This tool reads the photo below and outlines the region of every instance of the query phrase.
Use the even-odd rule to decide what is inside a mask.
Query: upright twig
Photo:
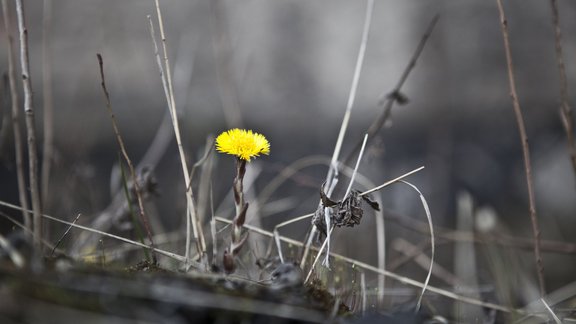
[[[50,33],[52,17],[52,0],[44,0],[43,5],[43,28],[42,46],[43,90],[43,148],[42,167],[41,171],[42,179],[41,183],[42,187],[42,201],[45,208],[50,208],[47,207],[49,196],[49,183],[51,168],[53,157],[53,140],[54,136],[53,121],[52,79],[51,58],[51,45]]]
[[[18,104],[19,99],[16,83],[16,76],[12,29],[11,26],[8,4],[8,0],[2,0],[2,7],[5,32],[8,50],[8,74],[11,105],[11,115],[13,127],[16,165],[18,188],[19,198],[22,208],[22,213],[25,227],[32,232],[33,230],[32,220],[29,211],[28,197],[26,191],[26,185],[24,167],[23,163],[24,157],[24,151],[22,142],[20,122],[20,114]]]
[[[366,50],[367,43],[374,7],[374,0],[368,0],[365,17],[361,41],[350,91],[346,108],[345,114],[343,118],[341,126],[331,161],[328,174],[326,180],[325,190],[331,187],[333,179],[332,178],[335,172],[337,172],[337,163],[340,153],[344,137],[346,133],[355,99]],[[331,191],[326,193],[330,195]]]
[[[122,138],[120,134],[114,113],[112,109],[110,97],[106,86],[103,65],[103,60],[101,54],[97,54],[101,80],[101,85],[106,101],[106,107],[110,116],[115,135],[122,154],[129,168],[139,208],[139,212],[140,218],[145,228],[150,243],[152,254],[152,262],[156,264],[156,257],[153,252],[155,249],[153,238],[148,219],[145,213],[142,196],[141,193],[142,193],[134,167],[128,155]],[[132,202],[128,201],[129,205]]]
[[[567,80],[562,47],[562,38],[559,20],[559,16],[557,0],[550,0],[550,3],[552,11],[552,17],[555,34],[555,49],[560,82],[560,94],[561,104],[560,115],[566,134],[570,156],[575,177],[576,175],[576,144],[574,130],[573,112],[568,101],[568,89]]]
[[[435,15],[429,24],[416,49],[401,76],[398,82],[391,92],[383,97],[378,103],[378,107],[381,107],[381,114],[372,122],[367,131],[369,139],[371,141],[383,126],[384,126],[391,116],[391,112],[395,102],[403,103],[406,99],[401,93],[401,89],[415,66],[428,40],[431,35],[436,24],[439,19],[439,15]],[[359,149],[363,143],[360,140],[349,154],[344,163],[348,164]]]
[[[539,286],[541,295],[545,296],[544,270],[543,267],[540,246],[540,231],[536,211],[534,190],[532,180],[532,176],[529,146],[522,111],[520,106],[516,89],[515,78],[509,39],[508,26],[507,21],[501,0],[496,0],[500,16],[501,28],[504,43],[510,91],[514,111],[519,131],[523,153],[525,174],[526,176],[529,204],[529,213],[532,225],[534,240],[534,250]]]
[[[22,0],[16,0],[16,6],[18,25],[20,37],[20,55],[22,79],[24,92],[24,109],[26,125],[28,146],[29,172],[31,197],[33,212],[33,219],[34,241],[35,252],[40,256],[42,252],[42,238],[43,232],[41,206],[41,199],[38,175],[38,162],[34,111],[33,102],[33,96],[29,65],[28,36],[28,31],[26,25],[24,9]]]
[[[187,209],[187,222],[191,223],[199,254],[203,260],[206,252],[206,245],[203,233],[199,223],[194,204],[192,188],[190,184],[190,178],[188,172],[188,168],[180,134],[180,130],[173,89],[171,71],[168,57],[164,27],[159,1],[155,0],[155,4],[160,35],[162,43],[164,64],[161,68],[162,80],[164,87],[169,110],[171,114],[174,131],[183,171],[186,189]],[[150,19],[151,32],[155,47],[156,48],[156,42],[154,36],[152,21]],[[189,244],[186,245],[186,257],[190,257]]]

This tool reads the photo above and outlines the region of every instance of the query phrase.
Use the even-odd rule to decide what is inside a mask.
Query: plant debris
[[[369,204],[374,210],[379,211],[380,209],[378,203],[374,201],[367,195],[361,195],[358,190],[351,190],[349,194],[341,201],[334,201],[327,197],[322,188],[321,187],[320,194],[322,203],[316,211],[312,219],[312,223],[325,235],[327,235],[327,225],[325,219],[325,208],[330,208],[330,219],[331,225],[339,227],[345,226],[352,227],[359,224],[363,215],[363,210],[361,207],[361,202],[362,200]]]

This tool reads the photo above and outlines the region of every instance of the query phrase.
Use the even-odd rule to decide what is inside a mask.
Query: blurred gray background
[[[427,197],[436,225],[454,228],[458,192],[469,191],[478,207],[491,206],[499,217],[500,230],[518,237],[531,237],[521,146],[509,94],[506,64],[496,2],[483,0],[442,1],[378,0],[376,5],[356,101],[341,155],[349,154],[379,112],[378,100],[393,89],[434,14],[441,17],[403,91],[410,102],[393,110],[391,122],[373,139],[359,170],[376,185],[422,165],[427,168],[410,179]],[[185,149],[191,164],[200,158],[207,135],[215,135],[230,127],[246,127],[266,135],[271,143],[271,154],[250,165],[261,171],[254,186],[256,194],[287,165],[307,156],[332,154],[350,90],[366,6],[366,1],[303,1],[290,0],[202,1],[170,0],[161,2]],[[96,53],[103,54],[108,88],[120,128],[132,159],[140,160],[166,113],[167,107],[146,19],[151,14],[156,25],[154,2],[138,0],[53,0],[49,47],[54,112],[55,152],[47,212],[68,219],[80,212],[93,216],[110,203],[110,174],[118,159],[118,151],[100,86]],[[559,80],[554,47],[554,33],[549,2],[538,0],[505,1],[520,103],[524,112],[532,156],[538,214],[544,239],[575,243],[576,184],[559,115]],[[275,192],[269,200],[292,199],[288,207],[263,219],[263,226],[270,229],[279,221],[316,210],[319,189],[328,169],[323,165],[305,169]],[[161,195],[156,202],[159,217],[170,229],[180,224],[185,206],[183,182],[176,147],[173,141],[155,169]],[[26,1],[29,27],[32,73],[39,132],[43,115],[42,56],[42,1]],[[564,53],[570,98],[576,93],[576,2],[559,1]],[[417,194],[399,185],[381,191],[386,210],[424,221],[424,215]],[[233,176],[232,158],[217,156],[212,179],[215,203],[232,209],[232,199],[225,197]],[[6,140],[2,153],[0,199],[17,203],[12,143]],[[552,288],[573,279],[575,257],[548,253],[544,256]],[[357,242],[360,232],[366,253],[358,258],[371,259],[374,255],[373,218],[369,212],[360,228],[349,229]],[[7,48],[3,28],[0,55],[2,73],[7,71]],[[303,240],[303,226],[286,232]],[[526,267],[532,267],[530,250],[525,250]],[[390,225],[389,231],[403,236],[403,230]],[[4,99],[2,109],[4,119],[10,107]]]

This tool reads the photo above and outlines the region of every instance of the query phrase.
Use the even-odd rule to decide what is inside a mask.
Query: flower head
[[[259,154],[264,154],[268,155],[270,151],[270,145],[267,139],[261,134],[253,132],[250,130],[245,130],[236,128],[224,132],[216,138],[216,148],[218,152],[234,155],[241,159],[245,160],[249,162],[251,158],[259,156]]]

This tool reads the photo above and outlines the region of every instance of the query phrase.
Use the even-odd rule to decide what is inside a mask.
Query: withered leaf
[[[223,255],[223,267],[225,271],[225,272],[229,274],[234,272],[236,267],[233,255],[227,250],[229,249],[225,249]]]
[[[404,94],[399,91],[396,90],[388,94],[388,98],[395,100],[398,104],[403,105],[407,104],[409,101],[408,97]]]
[[[364,195],[362,196],[361,196],[366,203],[370,205],[374,210],[379,211],[380,211],[380,209],[379,204],[375,201],[371,199],[373,198],[369,195]]]
[[[320,189],[320,193],[322,204],[326,207],[332,207],[337,205],[339,203],[335,201],[334,201],[327,197],[323,190],[324,186],[324,184],[323,184]]]

